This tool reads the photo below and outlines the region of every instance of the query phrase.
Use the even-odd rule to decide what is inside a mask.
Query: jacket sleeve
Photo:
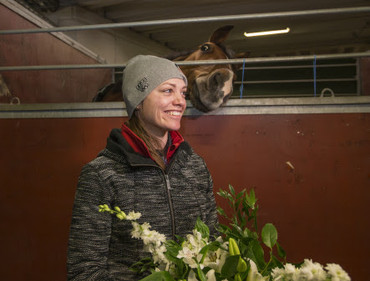
[[[99,204],[109,204],[111,197],[109,189],[105,187],[98,174],[90,164],[87,164],[82,170],[79,180],[76,193],[70,229],[67,264],[68,276],[68,280],[72,281],[83,280],[95,280],[114,281],[113,277],[109,275],[107,268],[107,261],[110,237],[112,217],[106,213],[99,213]]]

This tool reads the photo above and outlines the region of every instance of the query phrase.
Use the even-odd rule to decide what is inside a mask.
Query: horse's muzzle
[[[222,69],[217,69],[209,73],[203,75],[199,75],[194,81],[195,85],[193,87],[193,95],[192,100],[196,99],[195,107],[201,111],[206,112],[214,110],[225,103],[231,94],[233,90],[233,79],[234,73],[228,69],[224,68]],[[200,102],[203,106],[197,106]]]

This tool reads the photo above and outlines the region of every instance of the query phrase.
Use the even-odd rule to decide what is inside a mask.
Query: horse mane
[[[122,79],[120,79],[116,81],[104,86],[103,88],[99,89],[98,93],[95,95],[92,101],[94,102],[98,102],[103,100],[107,93],[114,93],[121,92],[122,90]]]
[[[168,55],[163,58],[165,58],[172,61],[173,60],[174,60],[180,57],[186,57],[195,51],[196,50],[186,50],[184,51],[177,51],[173,52]]]

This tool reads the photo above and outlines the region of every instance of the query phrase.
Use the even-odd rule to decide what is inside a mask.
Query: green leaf
[[[153,273],[152,274],[140,280],[141,281],[175,281],[175,279],[168,273],[170,272],[164,271],[161,271]]]
[[[203,238],[209,238],[209,234],[210,234],[208,226],[204,223],[202,221],[198,216],[196,223],[195,228],[198,232],[200,232]]]
[[[220,248],[221,244],[219,241],[213,241],[206,246],[208,246],[210,251],[215,251]]]
[[[272,260],[271,265],[272,263],[271,270],[270,270],[271,272],[273,268],[277,267],[281,268],[285,266],[284,265],[279,259],[274,256],[272,256]]]
[[[199,263],[197,266],[197,274],[200,280],[201,281],[207,281],[206,275],[204,273],[201,269]]]
[[[229,188],[230,192],[234,197],[235,195],[235,191],[232,185],[229,184]]]
[[[237,267],[239,260],[240,255],[235,255],[237,256],[228,256],[221,270],[221,273],[223,277],[229,278],[233,276],[237,273]]]
[[[258,240],[253,240],[250,242],[250,246],[247,255],[247,257],[253,260],[256,264],[259,269],[263,269],[265,267],[266,263],[264,259],[264,251]]]
[[[286,253],[285,251],[277,241],[276,243],[278,254],[281,258],[286,258]]]
[[[221,215],[225,217],[227,217],[227,215],[225,211],[220,207],[217,207],[217,212]]]
[[[167,258],[168,259],[173,262],[176,263],[180,260],[177,257],[179,250],[182,248],[180,244],[177,243],[173,240],[167,240],[165,244],[166,248],[166,252],[164,253]]]
[[[225,190],[220,189],[217,193],[218,195],[225,199],[228,199],[227,192],[223,191]]]
[[[257,201],[255,195],[255,193],[253,189],[251,189],[250,194],[246,193],[246,199],[248,206],[252,209],[254,209],[256,201]]]
[[[228,235],[228,233],[232,232],[231,231],[231,228],[229,226],[221,224],[219,224],[216,226],[216,230],[221,233]]]
[[[277,231],[274,225],[270,223],[267,223],[263,228],[261,233],[262,241],[263,241],[265,245],[271,249],[273,248],[277,241],[277,235],[278,237]]]
[[[243,201],[244,194],[246,190],[244,189],[236,195],[236,203],[237,201],[239,206],[240,203],[242,199]]]

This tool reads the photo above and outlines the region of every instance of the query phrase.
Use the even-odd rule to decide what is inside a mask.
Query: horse
[[[188,86],[187,97],[195,108],[202,112],[209,112],[214,110],[225,104],[233,91],[233,82],[236,77],[237,66],[228,64],[214,65],[187,65],[179,66],[188,79]],[[230,49],[225,47],[223,43],[227,38],[229,33],[234,26],[228,25],[219,28],[213,32],[208,41],[198,46],[198,48],[183,54],[174,54],[166,57],[173,61],[189,61],[206,60],[229,59],[235,58],[234,52]],[[99,90],[98,94],[93,98],[93,102],[108,101],[123,101],[121,89],[122,83],[120,79],[119,81],[107,85]],[[238,57],[242,56],[241,53]]]

